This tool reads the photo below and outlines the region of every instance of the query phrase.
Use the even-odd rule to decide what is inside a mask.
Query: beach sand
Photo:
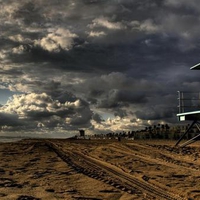
[[[177,199],[200,199],[200,190],[199,186],[200,180],[200,146],[199,142],[184,148],[173,148],[175,141],[153,141],[148,140],[144,141],[140,140],[131,141],[125,140],[119,142],[115,140],[77,140],[53,139],[49,140],[37,139],[26,140],[10,143],[1,143],[0,148],[0,199],[5,200],[55,200],[59,199],[74,200],[118,200],[149,199],[167,199],[167,197],[157,193],[159,192]]]

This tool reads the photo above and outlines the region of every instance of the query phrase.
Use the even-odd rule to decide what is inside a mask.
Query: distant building
[[[85,130],[79,130],[80,135],[81,137],[85,137]]]

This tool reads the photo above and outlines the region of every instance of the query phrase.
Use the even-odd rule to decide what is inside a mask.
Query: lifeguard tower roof
[[[199,63],[195,65],[190,68],[192,70],[200,70],[200,63]]]

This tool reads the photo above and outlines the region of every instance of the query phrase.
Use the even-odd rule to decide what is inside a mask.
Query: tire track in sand
[[[57,155],[70,165],[76,170],[86,175],[97,179],[119,188],[130,193],[132,192],[139,191],[141,192],[151,199],[175,200],[179,200],[184,199],[179,196],[173,194],[168,191],[162,189],[151,184],[147,183],[143,180],[142,179],[138,179],[127,173],[123,171],[119,168],[108,163],[89,156],[81,153],[76,150],[73,152],[63,151],[61,145],[60,145],[50,141],[46,141],[46,145],[53,149]]]

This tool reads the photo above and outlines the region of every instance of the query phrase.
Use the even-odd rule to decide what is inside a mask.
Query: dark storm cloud
[[[40,23],[43,19],[44,17],[42,15],[42,11],[37,7],[36,6],[33,2],[28,2],[19,7],[13,15],[13,19],[14,18],[22,19],[23,21],[26,25],[30,25],[34,22],[36,23]]]
[[[113,29],[116,31],[107,32],[103,39],[98,40],[98,38],[91,43],[82,45],[82,41],[91,41],[82,34],[87,28],[82,28],[81,32],[74,29],[70,32],[77,34],[78,42],[71,41],[77,44],[71,50],[66,52],[61,46],[57,46],[61,49],[56,52],[49,51],[43,48],[45,46],[24,46],[24,52],[28,53],[27,58],[29,62],[35,60],[36,58],[41,62],[52,62],[56,63],[64,69],[69,70],[83,70],[83,68],[86,70],[91,71],[97,68],[104,70],[110,68],[111,70],[126,70],[133,63],[140,63],[142,58],[147,62],[152,59],[156,60],[155,56],[157,53],[157,58],[162,59],[166,52],[171,52],[172,55],[177,53],[176,48],[169,48],[169,45],[173,43],[166,39],[166,40],[161,37],[155,41],[150,34],[148,39],[146,39],[145,33],[151,33],[163,31],[163,28],[160,23],[156,24],[156,16],[152,15],[151,11],[146,14],[150,15],[144,19],[140,19],[140,16],[144,16],[144,11],[150,7],[155,11],[159,12],[157,2],[146,1],[142,2],[136,1],[131,3],[130,1],[110,1],[110,3],[102,1],[97,3],[103,6],[108,5],[113,8],[129,5],[131,15],[132,16],[126,19],[121,19],[125,12],[119,9],[114,9],[115,12],[106,17],[102,17],[103,15],[98,16],[97,14],[91,17],[90,24],[95,26],[92,29],[98,28],[103,30],[103,28],[107,27],[107,29]],[[20,18],[27,19],[27,15],[31,18],[27,21],[32,21],[33,24],[38,19],[34,15],[40,16],[40,11],[45,8],[38,9],[36,4],[29,2],[21,5],[15,13]],[[40,41],[48,36],[47,27],[45,32],[44,27],[48,20],[44,17],[39,19],[43,24],[41,31],[41,35],[34,39]],[[12,56],[13,59],[16,56],[17,61],[23,61],[27,59],[24,54]],[[73,11],[79,8],[86,2],[80,1],[79,3],[74,3]],[[133,16],[133,12],[138,10],[143,11],[137,16]],[[95,8],[88,6],[83,6],[83,9],[93,10]],[[68,18],[62,17],[63,23],[66,22],[70,23]],[[49,8],[50,11],[54,5],[50,3],[45,10]],[[80,19],[82,23],[88,23],[88,20]],[[64,6],[69,7],[71,1],[68,1]],[[131,25],[134,21],[138,23],[137,28],[135,25]],[[40,29],[41,25],[35,24],[36,28]],[[143,36],[138,42],[138,35],[142,35]],[[130,30],[130,28],[136,28],[137,31]],[[155,55],[146,57],[148,53]],[[49,25],[52,26],[54,22],[52,20]],[[170,29],[175,27],[164,27],[170,30]],[[113,20],[111,15],[115,15]],[[55,43],[55,38],[53,41],[53,46]],[[48,5],[47,4],[44,0],[44,5]],[[106,10],[103,10],[107,16]],[[170,20],[169,22],[165,24],[171,24]],[[64,24],[60,24],[61,28]],[[111,42],[111,45],[107,45]],[[176,21],[176,16],[174,18]]]
[[[119,108],[117,108],[116,110],[115,108],[114,115],[116,116],[120,116],[118,117],[124,118],[128,116],[127,111]]]
[[[130,103],[133,104],[142,104],[147,102],[147,100],[145,94],[140,92],[136,92],[128,90],[118,90],[114,89],[114,90],[109,91],[107,96],[106,97],[106,98],[101,100],[98,106],[100,108],[108,108],[123,107],[127,107]]]
[[[19,118],[18,120],[18,115],[14,114],[0,113],[0,125],[2,126],[6,126],[4,125],[9,126],[21,126],[25,123],[20,122]]]
[[[199,2],[195,0],[190,1],[182,0],[145,0],[141,1],[121,0],[82,0],[78,1],[68,0],[61,0],[55,1],[51,0],[17,1],[9,0],[1,1],[0,22],[1,31],[0,38],[0,60],[1,88],[16,92],[27,93],[24,97],[25,107],[20,103],[24,110],[19,110],[17,106],[12,108],[17,114],[16,118],[10,121],[23,122],[27,126],[27,120],[33,119],[35,126],[50,127],[67,126],[71,129],[79,127],[90,127],[92,120],[106,128],[120,122],[119,117],[124,120],[125,127],[133,127],[129,122],[130,118],[136,127],[139,119],[143,120],[146,125],[148,120],[165,120],[172,122],[176,111],[176,91],[182,89],[195,91],[199,84],[199,73],[190,72],[189,67],[199,62],[199,33],[200,15]],[[39,96],[44,93],[47,97],[40,106],[36,106],[30,99],[28,95]],[[106,111],[117,119],[109,121],[103,120],[99,113],[106,115]],[[4,107],[2,112],[7,114],[12,119],[11,112]],[[19,100],[21,96],[16,96],[13,105]],[[47,98],[51,99],[47,107]],[[77,102],[78,106],[70,107]],[[21,120],[20,115],[25,117]],[[99,125],[98,129],[104,128]],[[11,108],[11,103],[7,108]]]
[[[92,118],[92,119],[98,123],[102,123],[100,122],[104,121],[100,115],[96,113],[95,113]]]
[[[141,111],[138,111],[135,113],[138,118],[144,120],[158,120],[163,119],[168,120],[168,118],[170,118],[174,117],[174,113],[173,115],[174,109],[164,108],[157,106],[156,105],[153,109],[152,107],[144,109],[141,113]]]

